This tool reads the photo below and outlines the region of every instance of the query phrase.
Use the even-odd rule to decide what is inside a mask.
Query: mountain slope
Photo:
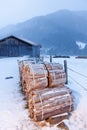
[[[0,30],[0,35],[1,37],[12,34],[15,35],[26,38],[38,43],[42,44],[43,49],[42,47],[43,52],[47,52],[51,54],[56,54],[71,55],[75,54],[74,55],[82,54],[80,55],[87,55],[87,44],[84,49],[81,50],[76,43],[76,41],[79,41],[87,43],[87,11],[74,11],[62,10],[45,16],[42,16],[36,17],[22,23],[20,23],[16,25],[12,25],[3,29]]]

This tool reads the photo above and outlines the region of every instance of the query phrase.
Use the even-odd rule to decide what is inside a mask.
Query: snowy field
[[[59,129],[55,126],[51,127],[47,126],[43,127],[37,126],[37,124],[30,120],[32,119],[29,118],[29,114],[27,109],[25,109],[26,103],[26,102],[24,99],[24,95],[22,95],[21,90],[21,88],[19,84],[20,80],[19,79],[19,74],[18,67],[17,58],[4,58],[0,59],[0,130],[57,130]],[[75,97],[75,108],[74,112],[72,112],[69,120],[65,120],[64,122],[68,125],[69,129],[70,130],[87,130],[87,60],[85,59],[75,59],[74,57],[70,57],[72,58],[67,59],[68,69],[68,77],[69,75],[68,82],[68,86],[72,89],[74,97]],[[63,64],[64,59],[55,58],[54,57],[53,62],[58,62]],[[44,61],[49,61],[49,57],[45,57]]]

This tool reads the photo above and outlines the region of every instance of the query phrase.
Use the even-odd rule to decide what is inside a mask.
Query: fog
[[[31,18],[36,16],[45,15],[62,9],[75,10],[87,10],[87,0],[0,0],[0,28],[4,27],[5,26],[10,24],[14,24],[25,21]]]

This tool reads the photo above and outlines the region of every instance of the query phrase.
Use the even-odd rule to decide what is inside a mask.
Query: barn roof
[[[12,38],[16,39],[27,44],[34,46],[40,46],[41,48],[41,45],[31,41],[20,37],[11,35],[12,36],[8,36],[2,39],[0,39],[0,43],[1,42],[7,39]]]

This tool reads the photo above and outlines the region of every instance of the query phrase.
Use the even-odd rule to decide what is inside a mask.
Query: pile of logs
[[[63,87],[57,88],[46,88],[42,90],[38,91],[40,90],[32,91],[29,95],[29,101],[28,101],[30,113],[31,118],[32,118],[36,121],[40,121],[48,118],[52,116],[53,116],[67,112],[71,112],[73,109],[73,99],[70,95],[71,92],[70,91],[67,87],[66,89],[63,85]]]
[[[64,85],[66,81],[66,77],[65,73],[61,64],[53,63],[45,63],[46,68],[48,72],[48,79],[49,87],[53,87],[57,86],[58,87],[59,86],[63,86]]]
[[[45,66],[43,65],[45,64],[37,64],[33,63],[33,64],[29,62],[24,62],[20,63],[19,67],[20,69],[21,79],[20,77],[22,85],[23,89],[23,90],[26,94],[27,95],[31,90],[42,89],[47,87],[48,85],[48,78],[47,80],[48,73]]]
[[[30,115],[31,118],[35,121],[40,121],[48,119],[54,122],[59,120],[60,115],[63,114],[67,113],[67,114],[73,110],[73,98],[71,90],[65,86],[66,79],[66,75],[61,64],[55,63],[36,63],[28,61],[20,61],[19,64],[20,78],[23,90],[26,96],[26,97],[28,104]],[[61,116],[61,121],[63,118],[63,116]],[[68,117],[64,115],[64,119],[66,117]]]

